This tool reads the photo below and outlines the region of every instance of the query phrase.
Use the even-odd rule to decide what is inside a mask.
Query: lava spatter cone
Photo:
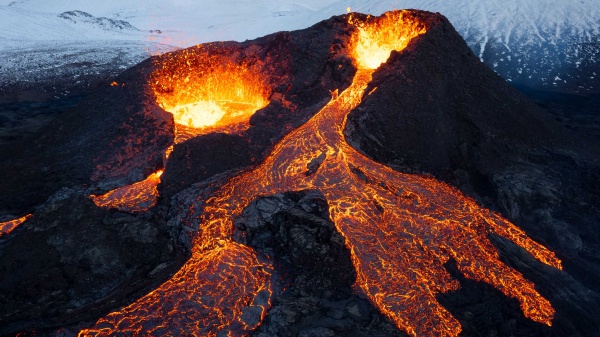
[[[83,331],[81,335],[101,335],[119,332],[155,334],[159,331],[215,336],[222,330],[241,335],[255,327],[257,322],[249,323],[245,314],[255,306],[264,316],[268,309],[268,303],[252,304],[264,292],[272,296],[269,272],[272,268],[270,260],[262,261],[256,252],[231,241],[234,220],[253,199],[265,194],[315,188],[324,194],[330,205],[330,214],[339,232],[344,236],[357,272],[357,284],[370,300],[402,330],[416,336],[457,336],[461,331],[460,323],[435,299],[435,294],[458,289],[458,283],[450,277],[443,265],[451,258],[456,260],[458,268],[466,277],[491,284],[505,294],[518,300],[525,316],[550,326],[555,310],[520,273],[501,262],[497,250],[486,237],[490,231],[520,245],[544,263],[561,269],[561,263],[552,252],[530,239],[514,225],[482,207],[455,189],[434,179],[397,172],[364,156],[348,145],[343,135],[346,115],[360,103],[374,72],[393,50],[400,51],[437,24],[411,12],[399,11],[385,14],[378,18],[348,18],[349,24],[355,27],[347,49],[358,69],[351,84],[303,125],[296,128],[279,141],[264,161],[255,167],[232,177],[208,199],[201,210],[191,207],[189,216],[199,218],[200,232],[194,239],[193,256],[172,279],[131,305],[100,320],[95,328]],[[190,108],[194,96],[205,103],[212,92],[210,84],[200,81],[199,85],[207,94],[193,92],[195,84],[186,85],[194,69],[191,65],[185,73],[169,78],[174,88],[168,91],[171,102],[164,101],[161,106],[172,110],[177,123],[188,123],[188,127],[205,127],[204,123],[217,124],[224,113],[202,105]],[[315,172],[306,175],[307,165],[311,159],[325,156]],[[197,118],[191,116],[193,110],[205,117],[195,125]],[[159,326],[148,325],[147,321],[163,321]]]

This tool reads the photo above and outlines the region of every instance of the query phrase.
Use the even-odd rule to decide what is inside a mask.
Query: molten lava
[[[29,214],[22,217],[8,221],[4,222],[0,222],[0,237],[9,233],[15,229],[17,227],[33,216]]]
[[[159,170],[144,180],[136,183],[118,188],[105,194],[96,196],[92,195],[91,197],[93,201],[98,207],[107,208],[113,208],[129,212],[142,212],[147,210],[155,205],[158,195],[157,187],[160,182],[160,177],[163,171]]]
[[[359,104],[375,67],[385,60],[383,50],[401,50],[412,38],[424,33],[424,25],[413,18],[409,12],[400,12],[369,19],[364,23],[352,21],[358,26],[353,52],[359,69],[350,87],[333,99],[305,124],[288,134],[259,166],[233,177],[206,200],[199,200],[190,207],[190,217],[201,219],[201,230],[194,239],[191,258],[174,277],[149,294],[134,303],[99,320],[93,328],[80,332],[84,336],[108,335],[112,334],[216,336],[221,330],[235,336],[245,334],[258,325],[270,304],[272,263],[250,248],[231,241],[234,220],[251,201],[259,196],[294,190],[319,189],[326,197],[330,206],[330,214],[338,229],[344,236],[357,272],[356,286],[401,329],[414,336],[457,336],[461,331],[460,323],[435,299],[437,294],[459,289],[459,284],[444,268],[445,263],[454,258],[458,268],[467,278],[488,283],[519,302],[523,313],[532,320],[550,325],[555,311],[551,305],[522,274],[501,262],[498,251],[488,238],[490,234],[499,235],[521,246],[541,262],[560,269],[561,263],[552,252],[532,240],[521,230],[497,214],[483,208],[454,188],[431,178],[397,172],[366,157],[346,143],[343,133],[347,114]],[[319,156],[326,156],[319,168],[307,173],[307,164]],[[399,44],[388,43],[387,37],[398,34]]]
[[[365,22],[355,21],[351,16],[349,20],[357,26],[357,33],[353,35],[352,44],[352,56],[356,62],[357,66],[362,69],[376,69],[389,58],[391,51],[400,51],[404,49],[412,39],[427,32],[425,26],[419,23],[409,12],[404,11],[386,12],[376,20]]]
[[[247,124],[251,115],[268,104],[269,89],[260,73],[254,68],[242,63],[238,64],[228,57],[214,55],[200,48],[195,48],[157,62],[157,68],[152,75],[151,84],[157,103],[165,110],[173,114],[176,125],[176,144],[195,136],[217,131],[222,132],[234,132]]]

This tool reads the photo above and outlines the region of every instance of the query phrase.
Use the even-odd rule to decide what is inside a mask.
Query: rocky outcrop
[[[87,197],[82,190],[64,189],[54,195],[41,207],[36,210],[35,216],[16,229],[13,233],[0,239],[0,335],[35,329],[54,328],[95,319],[114,306],[125,304],[135,295],[161,283],[180,266],[184,257],[182,250],[171,238],[164,220],[154,214],[135,215],[99,209]]]
[[[349,250],[345,247],[343,238],[329,218],[327,202],[322,194],[315,191],[299,191],[259,198],[249,204],[236,221],[236,230],[234,237],[237,241],[249,245],[274,260],[279,281],[279,288],[275,295],[267,317],[251,335],[257,337],[293,336],[306,337],[323,337],[348,336],[355,337],[378,336],[406,336],[381,314],[365,299],[355,294],[352,288],[355,278],[355,272],[351,260]]]

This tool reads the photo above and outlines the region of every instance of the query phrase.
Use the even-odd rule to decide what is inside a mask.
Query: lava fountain
[[[437,294],[459,289],[459,284],[443,267],[452,258],[465,277],[490,284],[507,296],[517,299],[525,316],[550,326],[555,311],[550,303],[535,290],[534,284],[500,261],[498,251],[488,238],[490,234],[499,235],[521,246],[541,262],[560,269],[561,263],[552,252],[532,240],[521,230],[499,215],[481,207],[454,188],[432,178],[397,172],[359,153],[346,142],[343,133],[347,114],[360,103],[373,73],[394,49],[400,51],[421,34],[426,34],[427,26],[409,12],[401,11],[365,19],[349,18],[349,22],[356,28],[349,49],[358,69],[350,86],[331,101],[307,122],[284,137],[260,165],[231,178],[204,201],[202,209],[190,207],[189,216],[200,219],[200,231],[194,238],[191,258],[173,278],[132,304],[102,318],[90,329],[81,331],[81,336],[98,336],[119,333],[143,335],[183,334],[199,336],[244,335],[256,327],[267,312],[272,294],[271,276],[273,263],[248,247],[232,241],[234,220],[255,197],[293,190],[317,189],[327,197],[331,217],[350,251],[357,274],[356,287],[400,329],[414,336],[457,336],[461,331],[460,323],[435,299]],[[317,157],[325,158],[316,170],[307,170],[307,164]],[[180,104],[168,103],[173,106],[185,107],[192,103],[186,98]]]

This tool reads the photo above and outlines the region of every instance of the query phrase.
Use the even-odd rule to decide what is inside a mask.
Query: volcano
[[[5,154],[0,185],[1,235],[0,334],[101,336],[108,335],[282,336],[397,336],[559,335],[592,336],[600,332],[600,237],[595,229],[600,219],[599,145],[571,132],[481,64],[443,15],[413,10],[388,12],[377,18],[356,13],[334,17],[302,31],[276,33],[253,41],[204,44],[149,59],[115,77],[112,83]]]

